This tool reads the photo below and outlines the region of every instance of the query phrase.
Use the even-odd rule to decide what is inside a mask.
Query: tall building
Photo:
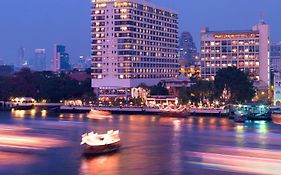
[[[26,49],[22,47],[20,49],[19,47],[18,54],[18,58],[16,66],[20,68],[24,66],[28,66],[28,62],[26,56]]]
[[[281,71],[281,42],[276,42],[278,43],[272,43],[270,47],[270,57],[271,69],[275,71]]]
[[[55,72],[66,71],[70,70],[71,67],[69,61],[69,55],[70,54],[66,53],[66,47],[63,45],[54,45],[53,62],[52,61],[53,65],[53,71]]]
[[[278,72],[274,74],[274,106],[281,106],[281,73],[279,72]]]
[[[46,70],[46,50],[44,49],[35,49],[34,52],[34,59],[33,57],[31,64],[32,62],[32,69],[38,71],[42,71]]]
[[[179,58],[187,60],[187,61],[189,64],[193,64],[196,60],[198,56],[197,49],[195,43],[194,43],[192,35],[188,32],[183,32],[180,37],[179,40],[179,47],[180,49],[179,54]]]
[[[269,67],[269,27],[266,23],[262,21],[253,27],[252,30],[219,31],[210,31],[207,27],[201,31],[201,70],[202,78],[208,80],[213,80],[218,70],[229,66],[233,66],[238,68],[245,72],[249,73],[250,77],[257,82],[262,85],[268,87],[270,79],[269,76],[270,72]]]
[[[178,75],[179,69],[177,54],[178,52],[178,15],[172,11],[163,9],[153,5],[144,0],[92,0],[93,4],[92,9],[92,67],[93,71],[92,76],[92,86],[100,96],[103,94],[120,94],[121,96],[128,93],[126,89],[137,86],[141,83],[145,83],[149,85],[157,84],[160,80],[173,78]]]

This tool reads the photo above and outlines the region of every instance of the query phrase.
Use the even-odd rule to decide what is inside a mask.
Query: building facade
[[[92,0],[93,4],[92,11],[92,86],[99,95],[106,94],[129,94],[126,89],[138,86],[141,82],[150,85],[156,85],[160,80],[173,78],[178,75],[179,69],[177,54],[178,54],[178,15],[171,11],[162,9],[151,4],[145,0]]]
[[[281,71],[281,42],[276,42],[278,43],[272,43],[270,47],[270,57],[271,69],[274,71]]]
[[[261,22],[256,25],[251,30],[239,31],[241,30],[233,31],[210,31],[207,27],[201,31],[201,70],[202,78],[206,80],[214,80],[216,74],[219,69],[224,68],[231,66],[236,67],[243,71],[248,73],[252,79],[259,83],[268,87],[270,79],[269,58],[269,26],[265,22]]]
[[[187,60],[188,63],[190,64],[194,64],[197,60],[198,55],[196,46],[193,40],[193,39],[192,35],[188,32],[184,32],[180,35],[179,40],[179,47],[180,49],[179,54],[179,58]]]
[[[274,106],[281,106],[281,73],[279,72],[277,73],[275,73],[274,76]]]
[[[34,52],[34,58],[33,58],[31,63],[32,65],[32,69],[36,71],[45,71],[47,69],[46,62],[46,50],[44,49],[35,49]]]
[[[70,54],[66,53],[66,47],[63,45],[54,45],[53,62],[52,60],[53,66],[53,71],[55,72],[66,71],[70,70],[71,67],[69,61],[69,55]]]
[[[16,66],[19,68],[25,67],[28,66],[28,62],[26,56],[26,49],[22,47],[18,49],[18,58]]]

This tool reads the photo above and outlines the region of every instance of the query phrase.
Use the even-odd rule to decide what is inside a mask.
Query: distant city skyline
[[[0,39],[0,59],[4,59],[6,63],[15,63],[17,58],[18,51],[21,47],[26,48],[26,58],[34,57],[33,49],[40,48],[46,48],[46,57],[49,62],[52,58],[52,48],[55,43],[66,45],[70,56],[71,62],[76,62],[80,55],[91,55],[90,42],[90,9],[91,5],[90,0],[82,0],[78,1],[74,0],[51,0],[47,1],[29,0],[21,1],[23,0],[1,0],[0,5],[0,18],[1,22]],[[200,29],[206,26],[216,30],[247,29],[258,22],[262,17],[270,25],[271,37],[271,41],[275,42],[281,40],[281,15],[278,15],[281,4],[281,1],[275,0],[270,1],[260,0],[236,0],[235,2],[230,0],[218,0],[214,1],[206,0],[187,1],[157,0],[150,0],[153,4],[172,9],[178,12],[180,16],[180,32],[187,31],[191,33],[198,48],[200,37]]]

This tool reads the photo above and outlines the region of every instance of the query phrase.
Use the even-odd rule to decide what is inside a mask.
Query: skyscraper
[[[98,95],[108,95],[111,91],[115,94],[120,94],[130,88],[137,86],[141,83],[145,83],[149,85],[157,84],[160,80],[173,78],[178,75],[179,69],[177,54],[178,54],[178,15],[172,11],[163,9],[153,5],[147,1],[143,0],[92,0],[93,4],[92,11],[92,58],[93,64],[92,83],[92,87],[99,92]]]
[[[16,66],[20,68],[24,66],[28,66],[28,62],[26,56],[26,49],[22,47],[20,49],[19,47],[18,54],[18,58]]]
[[[281,42],[276,42],[278,43],[272,43],[270,49],[271,50],[270,53],[270,57],[271,69],[275,71],[281,71]]]
[[[233,66],[238,68],[243,71],[249,73],[250,77],[257,82],[265,86],[269,86],[269,26],[265,22],[261,21],[250,30],[219,31],[210,31],[207,27],[201,31],[201,67],[202,79],[213,80],[218,70],[229,66]]]
[[[66,71],[70,70],[71,67],[69,61],[69,55],[70,54],[66,53],[66,47],[63,45],[54,45],[53,66],[53,71],[55,72]]]
[[[44,49],[35,49],[34,52],[34,57],[32,61],[32,69],[38,71],[42,71],[46,70],[46,50]]]
[[[190,64],[194,63],[195,62],[198,55],[196,46],[193,40],[193,39],[192,35],[188,32],[183,32],[180,37],[179,40],[179,46],[180,50],[179,53],[179,58],[184,59]]]

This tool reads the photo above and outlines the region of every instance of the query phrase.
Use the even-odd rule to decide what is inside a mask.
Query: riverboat
[[[247,119],[247,115],[249,115],[247,112],[243,111],[235,111],[234,114],[234,121],[238,123],[245,123],[245,122]]]
[[[113,131],[112,129],[105,134],[100,134],[92,132],[88,133],[82,135],[82,140],[81,145],[85,146],[84,147],[83,153],[86,155],[96,155],[110,153],[115,152],[119,150],[121,146],[119,134],[119,130]]]
[[[273,123],[277,124],[281,124],[281,107],[277,106],[272,107],[270,108],[272,115],[272,119]]]
[[[33,98],[29,97],[18,97],[13,99],[9,102],[6,103],[8,104],[15,110],[30,110],[34,107],[35,101]]]

